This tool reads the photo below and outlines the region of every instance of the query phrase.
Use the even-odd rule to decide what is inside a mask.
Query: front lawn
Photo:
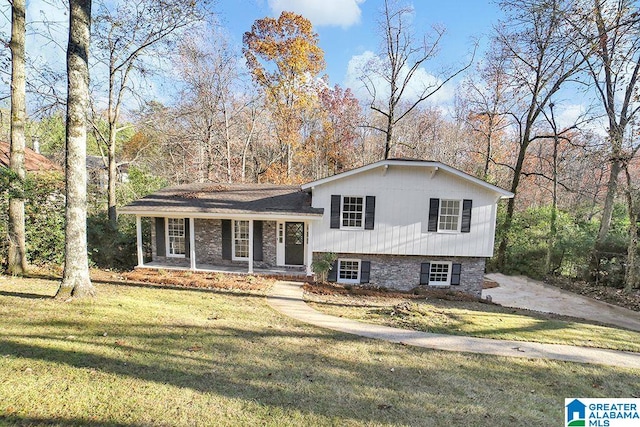
[[[261,287],[250,286],[242,290],[222,290],[154,287],[129,284],[119,277],[97,285],[99,296],[94,300],[62,302],[51,299],[58,282],[44,279],[16,279],[0,275],[0,425],[125,426],[259,425],[276,426],[323,425],[495,425],[562,425],[564,397],[622,397],[639,396],[638,370],[560,362],[441,352],[376,341],[320,329],[291,320],[267,307]]]

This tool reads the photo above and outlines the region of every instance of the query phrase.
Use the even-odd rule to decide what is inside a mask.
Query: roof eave
[[[181,217],[211,219],[227,219],[232,218],[262,220],[287,220],[322,219],[323,213],[280,212],[198,212],[186,210],[161,210],[146,208],[124,207],[117,210],[119,214],[126,214],[149,217]]]

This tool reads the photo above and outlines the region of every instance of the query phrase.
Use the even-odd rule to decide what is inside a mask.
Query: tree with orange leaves
[[[293,168],[293,160],[300,146],[302,121],[302,111],[317,100],[316,81],[319,74],[324,68],[324,53],[318,45],[318,35],[313,32],[312,24],[305,18],[294,13],[284,11],[278,19],[267,17],[255,21],[250,31],[245,33],[243,39],[243,52],[253,78],[265,92],[266,99],[275,121],[276,134],[281,148],[281,163],[278,168],[285,170],[285,180],[290,181],[295,180]]]

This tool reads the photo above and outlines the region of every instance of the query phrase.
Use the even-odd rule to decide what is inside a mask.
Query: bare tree
[[[514,99],[508,97],[509,87],[509,81],[505,64],[506,58],[502,55],[493,55],[494,59],[485,63],[477,71],[474,76],[470,77],[464,81],[462,87],[463,91],[460,95],[463,104],[460,113],[460,118],[470,129],[473,134],[478,136],[479,142],[472,150],[477,151],[472,154],[481,155],[483,167],[481,174],[482,178],[486,180],[490,179],[490,171],[494,158],[495,143],[506,133],[510,124],[507,113],[514,106],[508,103]]]
[[[240,133],[241,119],[246,108],[250,108],[253,102],[253,98],[241,94],[239,67],[236,57],[221,34],[213,34],[201,36],[193,35],[180,43],[178,69],[184,84],[176,114],[181,116],[181,121],[185,123],[184,140],[192,140],[198,153],[198,181],[221,180],[231,182],[241,174],[234,173],[237,160],[241,155],[243,143]]]
[[[25,137],[26,103],[25,52],[25,39],[26,29],[25,25],[26,7],[25,0],[13,0],[12,7],[11,41],[10,42],[12,71],[11,86],[10,152],[10,168],[14,175],[14,181],[19,188],[12,192],[9,202],[9,239],[7,272],[11,274],[24,274],[28,268],[27,263],[25,233],[25,204],[23,196],[23,185],[26,177],[25,166]]]
[[[409,25],[413,12],[413,8],[400,6],[395,0],[385,0],[379,24],[383,45],[380,54],[372,59],[365,67],[361,79],[370,97],[370,108],[384,118],[383,125],[369,124],[369,126],[385,135],[384,159],[388,158],[392,147],[396,142],[394,138],[394,129],[397,124],[419,105],[434,95],[448,82],[470,66],[471,62],[456,71],[445,73],[441,76],[431,76],[430,81],[419,80],[419,75],[424,66],[437,56],[439,45],[445,30],[439,27],[434,27],[433,34],[423,36],[421,40],[417,40]]]
[[[107,83],[106,132],[102,131],[94,119],[93,126],[99,140],[107,148],[108,170],[108,214],[110,222],[115,225],[116,219],[116,194],[117,168],[116,153],[118,132],[122,130],[120,123],[123,105],[126,95],[136,95],[133,81],[134,74],[142,78],[152,72],[150,56],[157,58],[167,55],[167,52],[161,52],[159,47],[170,47],[174,37],[204,18],[200,8],[204,2],[185,2],[181,0],[132,0],[124,2],[118,2],[115,7],[111,2],[101,2],[95,18],[95,54],[98,63],[105,67],[108,78]]]
[[[572,41],[576,39],[571,27],[566,24],[566,17],[570,12],[570,3],[563,0],[503,0],[500,4],[507,14],[507,18],[496,27],[496,38],[498,59],[504,62],[510,82],[510,91],[514,101],[514,108],[509,113],[516,131],[516,147],[515,164],[508,167],[512,170],[512,179],[510,189],[516,197],[509,199],[503,227],[503,236],[499,244],[497,256],[497,266],[504,269],[509,235],[517,202],[517,194],[528,149],[531,143],[542,136],[537,134],[537,126],[544,110],[551,101],[552,96],[558,92],[563,84],[579,70],[584,62]]]
[[[599,257],[598,252],[605,240],[609,231],[617,190],[619,174],[631,159],[630,153],[634,151],[632,147],[625,147],[625,134],[640,110],[637,100],[638,92],[638,80],[640,76],[640,10],[636,1],[629,0],[588,0],[583,2],[583,13],[574,15],[576,19],[573,23],[580,33],[588,73],[607,120],[607,130],[610,149],[610,170],[605,201],[599,230],[592,260],[592,271],[597,268]]]
[[[56,295],[57,298],[80,297],[95,296],[95,289],[91,282],[88,265],[86,222],[87,217],[86,194],[86,157],[87,115],[89,104],[89,71],[88,67],[91,20],[91,0],[70,0],[69,37],[67,52],[67,68],[68,82],[65,167],[66,171],[65,248],[65,261],[63,279]]]

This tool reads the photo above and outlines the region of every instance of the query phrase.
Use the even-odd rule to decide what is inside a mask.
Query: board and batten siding
[[[433,168],[404,166],[400,167],[391,166],[387,169],[377,168],[321,184],[313,188],[312,206],[326,209],[321,222],[314,224],[313,239],[314,251],[340,253],[476,257],[491,257],[493,253],[497,202],[499,194],[441,169],[434,172]],[[343,230],[330,228],[331,195],[354,196],[375,196],[375,222],[373,230]],[[429,206],[431,198],[462,200],[473,200],[470,233],[440,232],[428,232]]]

